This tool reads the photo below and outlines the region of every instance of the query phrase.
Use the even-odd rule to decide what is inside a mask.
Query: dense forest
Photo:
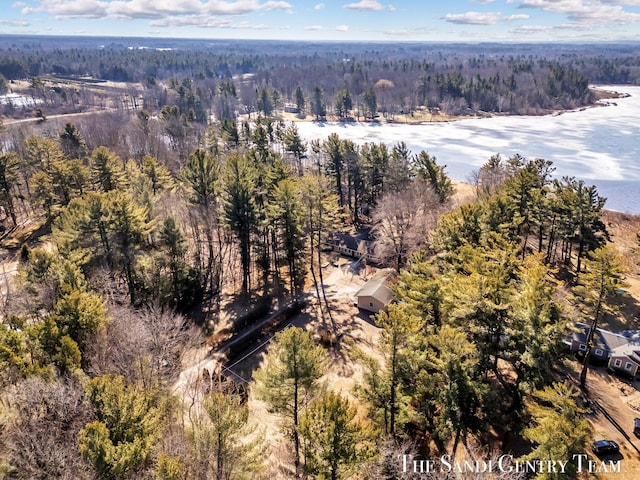
[[[41,101],[43,109],[69,112],[104,105],[94,91],[105,81],[122,82],[130,86],[119,90],[122,97],[117,106],[131,108],[182,116],[188,120],[206,124],[212,114],[219,121],[235,117],[237,113],[259,112],[267,116],[286,105],[321,119],[327,115],[371,119],[411,113],[425,109],[456,115],[484,112],[533,114],[588,105],[594,101],[588,83],[638,83],[640,79],[640,54],[633,45],[529,45],[355,44],[220,41],[216,42],[145,39],[131,40],[58,38],[51,42],[35,37],[1,37],[0,42],[0,94],[11,88],[11,81],[28,78],[32,81],[31,95]],[[9,103],[5,105],[5,115],[16,116],[20,109]],[[82,79],[82,83],[65,85],[65,81]]]
[[[553,108],[589,102],[586,71],[597,64],[595,57],[535,59],[429,53],[439,61],[418,61],[410,47],[388,47],[387,59],[365,61],[367,46],[354,47],[353,58],[334,45],[313,56],[295,56],[300,74],[286,73],[282,52],[270,56],[227,53],[130,50],[123,48],[48,50],[29,42],[8,47],[4,38],[0,69],[8,80],[54,73],[138,81],[175,102],[148,108],[146,93],[140,106],[92,115],[8,125],[1,130],[0,175],[3,263],[0,335],[0,478],[134,479],[337,478],[409,478],[398,457],[483,456],[508,448],[510,438],[521,439],[523,459],[571,459],[591,439],[580,392],[570,378],[562,343],[576,318],[598,324],[622,283],[623,261],[612,247],[602,215],[606,199],[578,178],[555,178],[553,163],[540,159],[490,157],[474,176],[474,200],[460,204],[445,168],[428,152],[409,152],[405,144],[354,143],[335,135],[307,144],[294,125],[279,121],[266,103],[289,99],[299,86],[305,98],[317,85],[325,95],[374,91],[383,105],[403,108],[445,98],[497,98],[504,90],[511,99],[504,105]],[[335,323],[336,301],[326,295],[324,269],[336,256],[325,249],[333,233],[368,230],[377,259],[396,272],[395,302],[373,319],[380,338],[367,353]],[[292,304],[326,325],[325,342],[318,331],[291,326],[277,332],[248,384],[234,382],[230,374],[184,376],[197,350],[215,351],[220,337],[238,331]],[[351,392],[338,391],[321,379],[344,356],[360,368],[363,378]],[[188,115],[190,102],[200,103],[206,83],[212,87],[208,99],[238,102],[214,123]],[[243,88],[254,93],[256,114],[249,120],[235,120]],[[523,98],[525,77],[547,93],[534,100]],[[279,421],[274,430],[255,409],[256,399]],[[253,73],[251,84],[234,83],[239,73]],[[221,321],[228,310],[237,312],[230,326]],[[280,464],[269,460],[281,448],[286,452]],[[375,89],[381,77],[395,87]],[[414,80],[426,79],[423,98]],[[353,86],[361,73],[362,91]],[[576,474],[574,464],[562,478]],[[116,66],[126,78],[115,78]]]

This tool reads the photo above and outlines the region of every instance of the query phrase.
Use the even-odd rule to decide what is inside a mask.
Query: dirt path
[[[113,112],[118,111],[118,109],[110,108],[108,109],[92,111],[61,114],[47,115],[47,120],[53,119],[78,117]],[[5,126],[26,123],[31,123],[40,121],[40,119],[36,117],[31,117],[29,118],[18,119],[10,120],[5,120],[2,122]]]

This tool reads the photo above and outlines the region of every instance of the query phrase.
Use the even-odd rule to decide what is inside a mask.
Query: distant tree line
[[[260,112],[268,117],[289,102],[302,112],[321,118],[328,114],[341,118],[354,117],[372,119],[379,115],[390,116],[428,109],[456,115],[483,112],[526,114],[580,107],[595,100],[588,88],[589,83],[637,83],[640,78],[640,57],[633,49],[618,47],[601,53],[571,45],[525,51],[522,47],[457,46],[426,44],[411,44],[405,47],[390,45],[344,44],[338,49],[320,43],[313,55],[301,44],[272,44],[231,43],[222,50],[199,44],[180,45],[173,49],[127,48],[122,45],[79,46],[75,44],[53,50],[35,49],[28,44],[10,46],[0,41],[0,74],[8,80],[45,78],[56,75],[61,79],[86,77],[140,85],[143,89],[131,87],[128,97],[118,90],[115,108],[145,109],[155,114],[178,108],[171,113],[188,121],[206,123],[211,113],[219,120],[234,118],[240,113]],[[115,102],[103,98],[91,84],[68,88],[57,86],[53,89],[34,86],[34,96],[43,100],[49,106],[65,104],[67,110]]]

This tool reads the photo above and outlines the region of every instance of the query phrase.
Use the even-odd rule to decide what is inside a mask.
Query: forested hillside
[[[596,323],[603,318],[622,284],[624,262],[610,244],[602,213],[606,200],[580,179],[553,177],[554,165],[548,160],[493,156],[475,173],[471,200],[461,203],[445,167],[427,152],[409,152],[405,144],[357,144],[334,135],[308,144],[293,125],[277,119],[267,103],[290,96],[299,85],[305,98],[315,82],[328,90],[331,84],[310,71],[334,72],[334,67],[299,57],[311,70],[277,79],[275,67],[252,72],[260,82],[243,87],[256,93],[256,112],[248,119],[235,119],[242,86],[233,76],[241,67],[229,60],[229,75],[215,62],[208,76],[202,53],[195,50],[179,68],[145,80],[142,105],[67,118],[8,124],[0,132],[0,215],[3,276],[0,285],[0,478],[132,479],[329,478],[403,478],[401,455],[419,458],[481,458],[505,452],[516,458],[571,460],[592,437],[575,378],[576,363],[566,359],[563,343],[576,319]],[[516,82],[545,78],[543,89],[555,89],[554,102],[589,102],[586,76],[560,58],[520,60],[479,56],[460,69],[443,56],[417,105],[448,82],[458,84],[451,98],[463,98],[473,86],[496,95],[505,87],[516,106],[527,102]],[[326,247],[333,234],[370,233],[374,257],[397,274],[391,285],[396,300],[370,321],[377,336],[363,340],[349,334],[352,318],[340,318],[336,298],[326,294],[328,266],[341,260]],[[125,49],[45,51],[31,47],[33,56],[3,61],[36,75],[75,59],[78,65],[60,73],[104,75],[93,62],[102,56],[104,70],[120,65],[134,77],[154,62],[170,71],[174,52],[130,51]],[[234,355],[257,356],[251,379],[239,382],[224,365],[225,343],[274,312],[261,345],[237,346]],[[369,87],[393,104],[393,87],[375,90],[380,67],[388,84],[401,85],[394,75],[404,67],[419,76],[433,68],[427,63],[413,63],[410,56],[361,65]],[[325,380],[337,368],[358,373],[357,386],[347,391]],[[205,96],[229,113],[213,120],[190,110]],[[281,327],[301,310],[300,323],[322,322],[323,329]],[[338,61],[342,80],[360,60]],[[169,100],[149,107],[149,91]],[[497,68],[485,77],[467,72]],[[500,472],[502,478],[521,478],[517,472]],[[202,351],[210,364],[198,363]]]

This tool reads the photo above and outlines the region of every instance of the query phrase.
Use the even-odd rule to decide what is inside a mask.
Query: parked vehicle
[[[640,437],[640,418],[635,418],[634,421],[634,428],[633,433],[638,437]]]
[[[591,448],[594,453],[598,455],[614,453],[619,453],[619,445],[615,441],[611,440],[598,440],[593,443]]]

